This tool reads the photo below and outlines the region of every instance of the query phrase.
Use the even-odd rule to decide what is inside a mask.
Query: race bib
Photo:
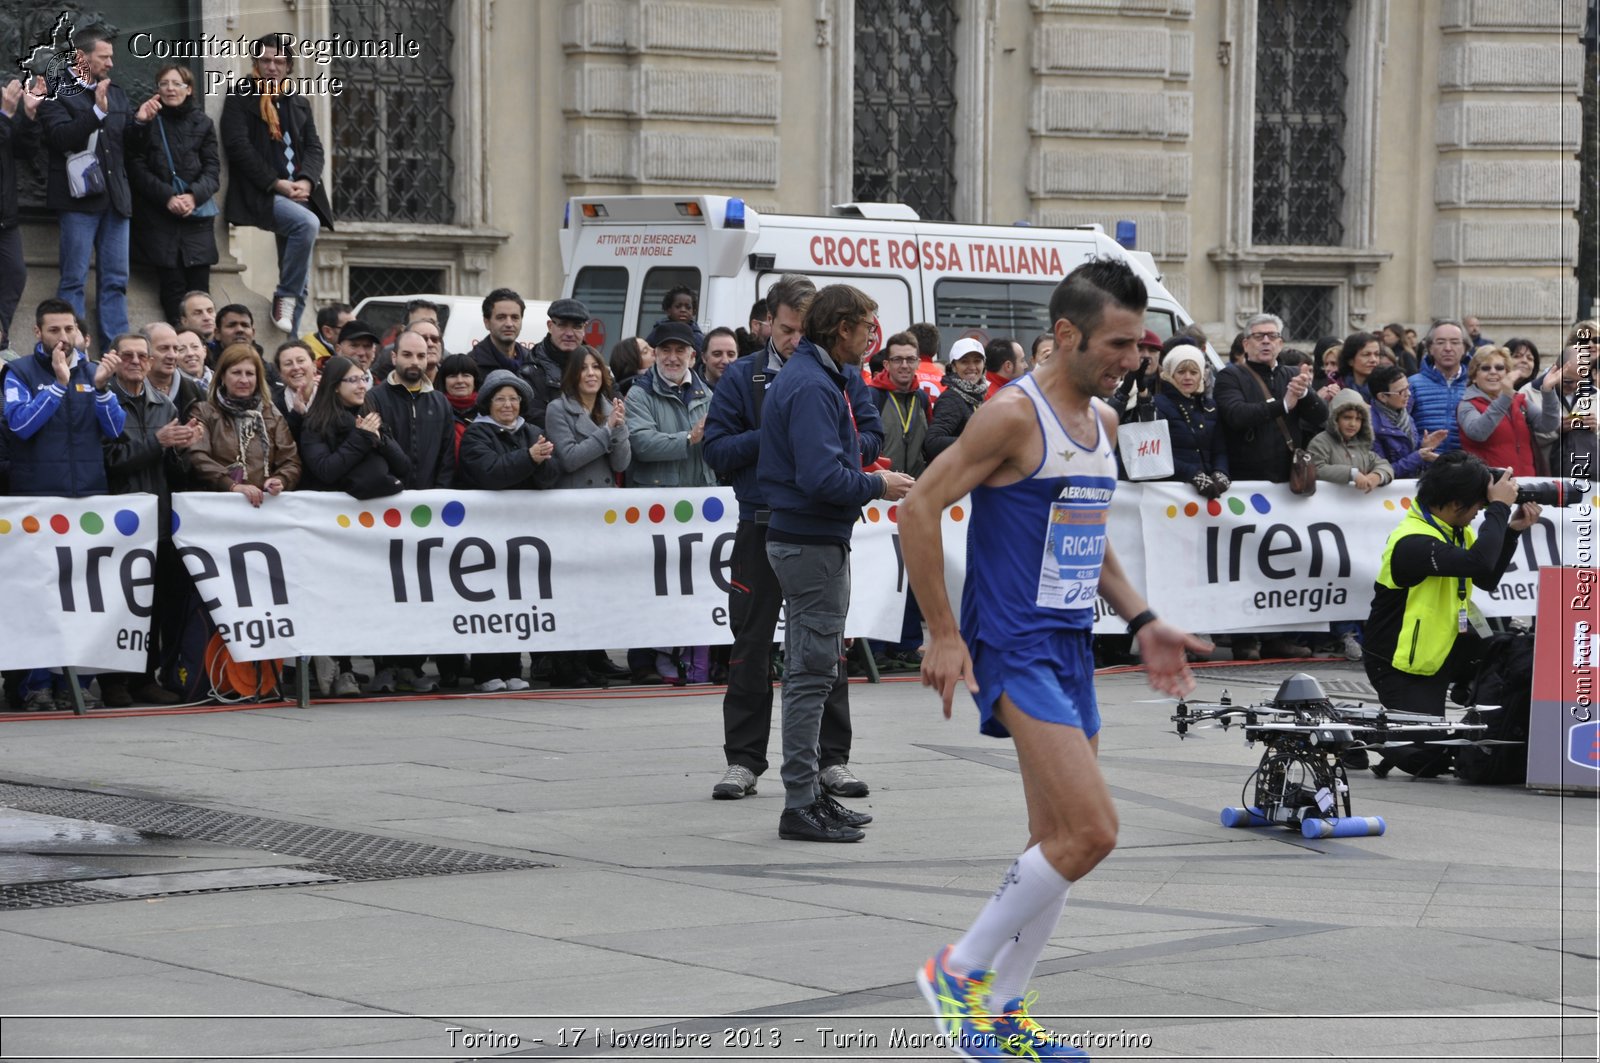
[[[1058,609],[1092,608],[1096,597],[1106,545],[1107,506],[1098,503],[1090,504],[1057,501],[1052,503],[1036,603],[1040,607]]]

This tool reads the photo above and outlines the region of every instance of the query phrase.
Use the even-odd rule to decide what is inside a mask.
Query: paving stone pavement
[[[859,845],[807,845],[777,839],[782,793],[775,763],[756,795],[733,803],[709,799],[721,770],[720,693],[378,702],[141,718],[27,721],[0,728],[0,781],[123,795],[522,861],[518,869],[330,882],[0,911],[0,1059],[513,1058],[946,1059],[912,977],[919,962],[965,928],[1027,837],[1012,747],[980,736],[967,698],[946,722],[933,695],[910,681],[852,685],[856,770],[873,788],[857,805],[877,817]],[[1037,1017],[1064,1033],[1090,1036],[1095,1060],[1595,1059],[1597,1054],[1597,801],[1434,779],[1352,777],[1356,813],[1385,816],[1386,837],[1310,841],[1284,830],[1228,831],[1217,824],[1258,758],[1236,732],[1203,731],[1181,742],[1137,673],[1099,679],[1105,723],[1100,756],[1121,815],[1119,849],[1077,885],[1035,980]],[[14,882],[59,876],[81,890],[112,876],[301,866],[309,857],[213,842],[128,844],[109,803],[108,826],[60,832],[55,849],[7,838],[7,822],[37,825],[32,811],[0,823],[0,874],[10,849]],[[1271,669],[1203,672],[1202,693],[1266,697]],[[1356,691],[1360,673],[1331,664],[1310,669]]]

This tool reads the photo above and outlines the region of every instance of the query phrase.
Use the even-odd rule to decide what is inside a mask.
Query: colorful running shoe
[[[978,970],[965,977],[949,970],[947,963],[951,947],[947,946],[928,960],[918,972],[917,982],[935,1017],[940,1036],[946,1039],[948,1045],[959,1057],[981,1063],[1005,1063],[1014,1057],[1004,1055],[992,1028],[992,1020],[983,1006],[993,979],[993,971]]]
[[[1029,1009],[1037,998],[1037,992],[1029,992],[1026,997],[1014,999],[1006,1005],[1003,1012],[993,1018],[991,1028],[1004,1058],[1043,1062],[1058,1060],[1088,1061],[1090,1057],[1084,1050],[1071,1045],[1064,1039],[1046,1030],[1030,1016]]]

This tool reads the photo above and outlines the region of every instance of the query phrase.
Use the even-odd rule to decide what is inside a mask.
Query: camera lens
[[[1532,502],[1542,506],[1563,507],[1580,503],[1589,486],[1583,482],[1569,479],[1559,479],[1544,483],[1519,484],[1516,499],[1517,503]]]

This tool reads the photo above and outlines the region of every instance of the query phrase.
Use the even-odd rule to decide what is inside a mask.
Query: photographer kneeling
[[[1414,504],[1389,538],[1382,557],[1366,631],[1364,666],[1385,709],[1442,716],[1449,684],[1466,674],[1477,656],[1479,636],[1488,633],[1481,612],[1471,602],[1472,586],[1494,591],[1505,572],[1520,532],[1536,522],[1542,508],[1531,500],[1516,506],[1518,485],[1509,472],[1491,469],[1477,458],[1460,451],[1443,454],[1422,473]],[[1482,509],[1483,523],[1476,537],[1469,527]]]

